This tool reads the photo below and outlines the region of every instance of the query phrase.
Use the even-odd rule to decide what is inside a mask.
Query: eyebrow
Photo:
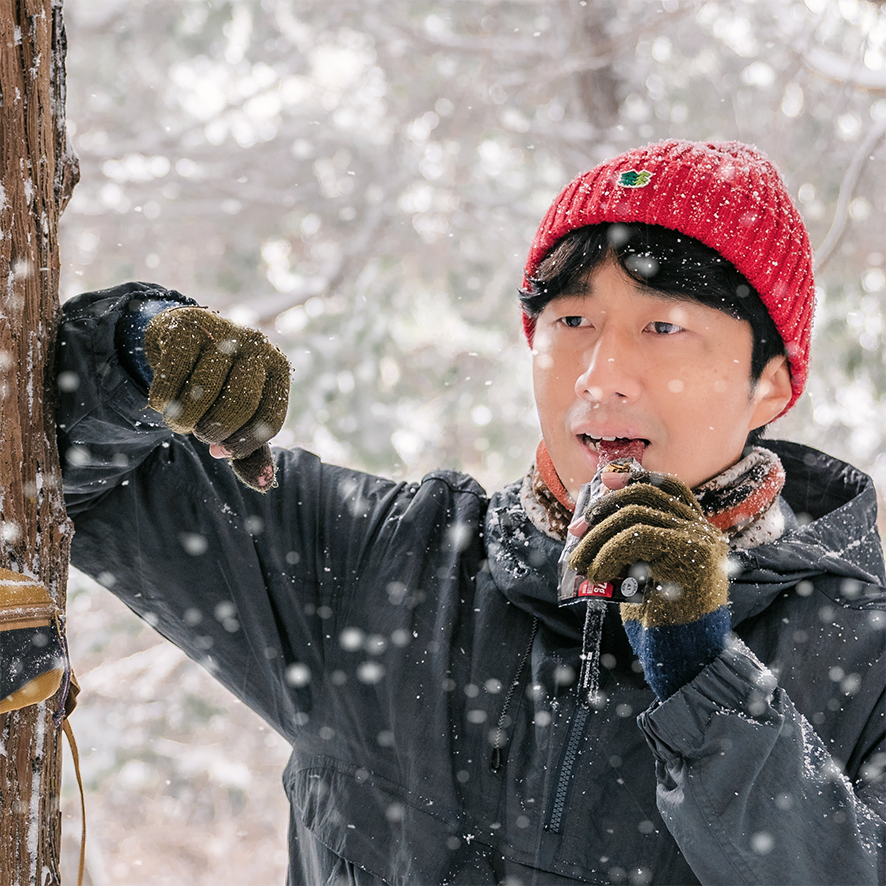
[[[668,290],[663,290],[642,282],[625,273],[634,291],[638,294],[649,295],[669,301],[683,303],[694,303],[705,304],[697,297],[682,291]],[[585,297],[595,295],[592,281],[580,278],[572,282],[558,293],[551,301],[556,301],[562,298],[575,297]]]

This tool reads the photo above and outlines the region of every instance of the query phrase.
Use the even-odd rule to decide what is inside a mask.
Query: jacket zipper
[[[578,704],[570,726],[568,737],[559,769],[556,788],[548,820],[544,828],[550,832],[559,833],[565,808],[567,796],[572,779],[572,775],[587,720],[591,709],[583,704]]]
[[[503,743],[504,726],[509,708],[514,694],[522,681],[522,676],[530,657],[538,627],[538,619],[534,618],[532,626],[530,637],[514,679],[511,684],[506,695],[493,739],[493,747],[490,762],[490,767],[493,772],[498,772],[504,762]]]

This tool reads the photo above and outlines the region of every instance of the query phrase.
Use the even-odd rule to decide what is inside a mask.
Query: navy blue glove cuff
[[[195,304],[192,299],[181,300],[170,298],[136,298],[130,300],[126,310],[117,322],[115,342],[120,363],[127,372],[149,389],[153,379],[153,372],[146,358],[144,346],[145,331],[151,319],[162,311],[181,306]]]
[[[624,625],[630,643],[641,664],[647,682],[661,701],[666,699],[697,676],[705,667],[717,658],[725,647],[731,628],[731,618],[728,606],[722,606],[689,624],[659,626],[645,629],[638,620],[626,619]]]

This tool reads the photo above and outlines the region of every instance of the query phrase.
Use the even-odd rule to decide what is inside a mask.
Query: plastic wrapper
[[[568,533],[566,542],[558,562],[558,601],[560,605],[569,605],[594,599],[612,603],[631,602],[640,602],[640,584],[634,576],[621,577],[605,583],[594,583],[576,572],[569,564],[569,557],[581,540],[581,536]],[[577,518],[592,504],[609,490],[603,483],[602,477],[605,472],[617,472],[638,473],[643,470],[639,460],[631,455],[614,459],[599,467],[592,480],[581,487],[576,503],[574,514]]]

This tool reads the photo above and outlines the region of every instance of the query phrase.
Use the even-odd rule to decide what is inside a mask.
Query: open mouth
[[[585,434],[579,434],[579,439],[586,445],[594,449],[599,449],[604,443],[607,447],[612,445],[627,446],[641,444],[645,447],[649,445],[650,441],[644,438],[610,437],[595,437]]]
[[[633,458],[641,463],[645,449],[650,443],[649,439],[641,438],[611,437],[595,437],[581,433],[578,438],[591,449],[599,453],[601,457],[609,461],[620,458]]]

